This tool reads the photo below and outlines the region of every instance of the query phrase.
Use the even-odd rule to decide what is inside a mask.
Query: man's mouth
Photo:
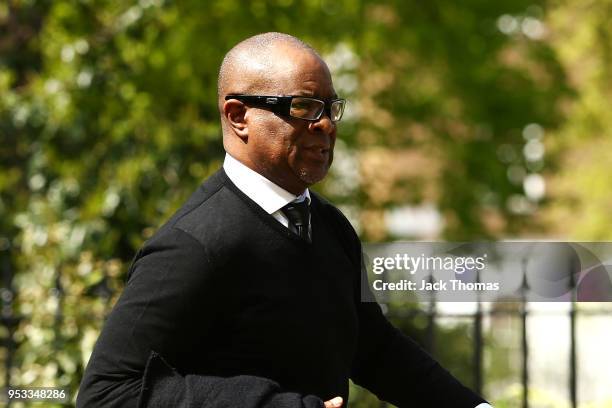
[[[305,149],[307,156],[316,161],[325,162],[329,160],[331,149],[329,146],[319,145],[314,145],[310,146],[307,146]]]

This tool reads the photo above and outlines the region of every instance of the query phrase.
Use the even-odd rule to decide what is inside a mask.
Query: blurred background
[[[315,188],[341,207],[366,243],[399,240],[481,240],[526,239],[601,241],[612,240],[612,192],[610,186],[612,139],[612,0],[387,1],[349,0],[206,1],[120,0],[1,0],[0,9],[0,385],[70,387],[73,401],[85,366],[104,319],[121,292],[131,258],[142,244],[223,161],[216,97],[216,76],[223,55],[239,41],[258,32],[283,31],[301,38],[319,50],[331,67],[337,92],[350,101],[339,131],[333,174]],[[491,306],[456,304],[384,305],[390,319],[429,350],[462,381],[479,390],[498,407],[612,407],[611,304],[512,304]],[[386,406],[366,391],[352,386],[351,407]]]

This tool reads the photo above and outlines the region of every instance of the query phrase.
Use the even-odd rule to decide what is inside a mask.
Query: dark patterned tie
[[[306,200],[298,202],[291,202],[283,207],[281,209],[295,229],[297,233],[301,238],[310,243],[311,240],[309,232],[310,218],[309,206]]]

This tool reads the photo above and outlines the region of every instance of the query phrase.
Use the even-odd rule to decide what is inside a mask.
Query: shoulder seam
[[[214,260],[204,244],[197,239],[197,238],[187,231],[179,227],[172,225],[171,229],[179,232],[188,237],[188,239],[192,241],[202,250],[204,254],[203,258],[210,268],[214,268]]]
[[[201,202],[196,206],[186,212],[175,220],[174,221],[171,226],[174,229],[180,230],[202,245],[197,238],[187,231],[181,228],[176,226],[178,222],[188,215],[192,212],[199,208],[220,191],[225,185],[225,181],[222,181],[218,187],[207,197]]]

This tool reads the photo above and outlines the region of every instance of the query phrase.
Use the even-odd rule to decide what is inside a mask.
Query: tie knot
[[[310,217],[309,206],[306,200],[298,202],[291,202],[280,209],[283,212],[295,229],[295,231],[301,238],[310,243],[311,241],[309,230],[310,222]]]
[[[291,202],[284,206],[281,210],[287,217],[291,223],[298,227],[304,226],[308,226],[310,221],[310,214],[307,199],[299,202]]]

